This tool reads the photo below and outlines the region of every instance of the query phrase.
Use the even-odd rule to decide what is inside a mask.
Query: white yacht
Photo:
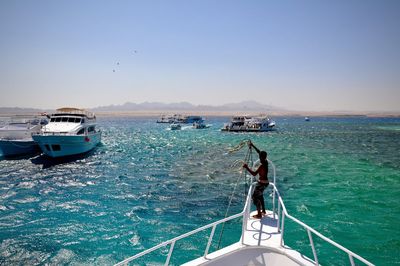
[[[201,116],[193,115],[187,115],[176,114],[172,115],[162,115],[157,121],[157,123],[167,123],[171,124],[174,123],[187,124],[200,123],[204,121],[204,120]]]
[[[224,131],[239,132],[261,132],[270,131],[274,129],[275,125],[275,121],[274,121],[267,116],[265,115],[261,115],[253,117],[249,116],[236,116],[232,118],[230,123],[224,125],[224,127],[220,130]]]
[[[51,157],[59,157],[79,154],[87,152],[93,149],[101,140],[101,131],[96,129],[96,118],[94,114],[83,109],[71,108],[61,108],[56,110],[56,113],[51,115],[49,123],[41,129],[40,133],[32,135],[32,137],[39,145],[43,153]]]
[[[32,138],[32,134],[39,133],[43,125],[47,123],[46,119],[41,117],[27,116],[13,116],[0,127],[0,155],[5,157],[23,155],[34,153],[40,151],[39,147]]]
[[[318,245],[315,245],[314,240],[323,241],[330,244],[334,253],[347,255],[349,265],[367,265],[372,266],[373,264],[359,255],[349,250],[325,236],[308,225],[289,214],[276,186],[275,169],[274,165],[270,162],[273,168],[274,176],[274,182],[269,184],[272,189],[271,207],[261,219],[256,219],[252,217],[257,211],[251,212],[252,201],[251,196],[255,186],[256,182],[250,186],[244,206],[243,211],[215,222],[198,228],[192,231],[164,242],[115,264],[115,266],[130,265],[136,265],[135,260],[157,250],[168,248],[169,252],[165,252],[165,260],[164,265],[169,265],[176,243],[185,238],[192,237],[196,234],[207,230],[211,233],[207,239],[202,236],[198,238],[203,240],[205,245],[201,245],[202,249],[202,256],[194,259],[183,264],[185,266],[205,265],[212,266],[220,266],[224,265],[235,266],[252,266],[256,265],[265,266],[304,266],[319,265],[319,260]],[[212,243],[216,241],[214,235],[217,226],[222,226],[226,222],[231,222],[236,219],[241,221],[238,226],[242,229],[240,238],[237,242],[210,253],[209,252]],[[285,225],[288,220],[292,223],[305,231],[314,258],[310,258],[298,251],[286,245],[284,241],[285,236]],[[337,261],[329,261],[331,265],[342,264]]]

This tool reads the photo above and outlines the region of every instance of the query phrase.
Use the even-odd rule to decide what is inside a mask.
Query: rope
[[[250,140],[244,140],[242,141],[238,144],[238,145],[233,148],[232,148],[227,152],[229,153],[233,153],[240,150],[241,149],[247,144],[248,144]]]
[[[246,199],[248,190],[248,188],[253,181],[254,177],[252,176],[248,179],[246,179],[245,186],[244,194],[244,198]],[[250,152],[249,156],[250,161],[249,161],[251,166],[253,167],[254,165],[252,153],[252,150],[250,146],[249,148],[249,154]]]
[[[244,177],[246,176],[246,172],[242,170],[236,181],[234,188],[230,197],[227,209],[225,215],[225,219],[228,215],[228,214],[235,192],[240,180]],[[251,157],[251,162],[252,160],[252,155],[251,148],[249,148],[247,152],[243,161],[241,160],[237,160],[233,163],[231,167],[235,166],[239,163],[248,163]],[[242,141],[239,145],[230,150],[229,153],[235,152],[239,150],[245,146],[248,142],[248,140],[244,141]],[[219,249],[224,229],[225,223],[223,223],[218,242],[217,249]]]

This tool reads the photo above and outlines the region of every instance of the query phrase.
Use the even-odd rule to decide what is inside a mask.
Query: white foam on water
[[[40,199],[35,197],[26,197],[28,198],[20,199],[15,199],[14,202],[21,203],[21,204],[28,203],[36,202],[40,201]]]
[[[129,239],[129,242],[134,246],[136,246],[140,244],[140,236],[136,234],[135,233],[132,237],[132,238]]]

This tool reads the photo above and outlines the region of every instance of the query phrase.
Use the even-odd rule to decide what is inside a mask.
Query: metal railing
[[[323,235],[311,227],[292,216],[287,212],[285,205],[275,185],[276,184],[272,184],[274,192],[277,196],[278,204],[278,216],[277,229],[281,234],[281,244],[280,242],[281,247],[284,247],[284,233],[285,219],[286,217],[293,221],[304,228],[307,232],[309,238],[310,244],[314,258],[315,265],[319,265],[318,258],[313,239],[312,234],[317,236],[326,242],[348,254],[350,265],[355,266],[354,259],[355,258],[367,265],[375,265],[353,252],[342,246],[334,241]]]
[[[314,259],[313,261],[315,265],[319,265],[318,258],[313,239],[312,234],[316,235],[323,240],[346,253],[349,257],[350,265],[355,266],[354,257],[368,266],[375,265],[353,252],[340,245],[294,217],[288,214],[287,210],[278,190],[275,185],[276,178],[275,177],[275,167],[272,163],[274,176],[274,183],[269,183],[272,187],[273,191],[272,203],[273,207],[273,217],[277,217],[277,232],[281,234],[280,246],[283,248],[287,248],[284,244],[285,222],[285,218],[291,219],[293,221],[304,228],[307,232]],[[244,244],[244,233],[247,227],[248,220],[251,210],[251,196],[257,182],[254,182],[250,187],[246,198],[245,205],[242,212],[228,217],[207,225],[194,230],[182,235],[169,240],[126,259],[114,265],[116,266],[125,265],[136,259],[152,252],[168,245],[170,245],[169,251],[164,265],[169,265],[170,260],[176,243],[177,241],[185,238],[207,229],[212,228],[203,256],[206,260],[215,232],[216,226],[236,218],[243,217],[241,239],[241,243]],[[277,214],[275,211],[275,201],[278,202]]]
[[[168,265],[172,255],[175,245],[177,241],[185,238],[207,229],[212,228],[208,241],[207,245],[205,249],[203,257],[206,258],[208,254],[214,235],[217,224],[218,225],[237,218],[243,217],[243,229],[245,229],[247,225],[247,218],[249,214],[250,206],[251,194],[254,186],[252,185],[247,196],[245,204],[243,211],[237,214],[228,217],[207,225],[194,230],[169,240],[162,243],[135,255],[124,260],[114,265],[117,266],[128,265],[128,263],[136,259],[152,252],[168,245],[170,245],[169,251],[164,265]],[[241,237],[243,242],[244,235],[244,230],[242,230],[242,235]]]

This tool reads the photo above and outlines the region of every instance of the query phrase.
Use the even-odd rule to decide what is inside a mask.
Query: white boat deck
[[[256,212],[251,213],[247,223],[247,227],[244,232],[244,240],[233,244],[217,251],[209,254],[205,257],[198,258],[182,265],[186,266],[201,265],[246,265],[250,266],[257,265],[280,265],[284,266],[301,265],[315,265],[311,260],[302,255],[298,252],[287,247],[280,247],[281,235],[277,229],[277,219],[273,219],[273,214],[269,211],[261,220],[253,218],[252,217]]]

